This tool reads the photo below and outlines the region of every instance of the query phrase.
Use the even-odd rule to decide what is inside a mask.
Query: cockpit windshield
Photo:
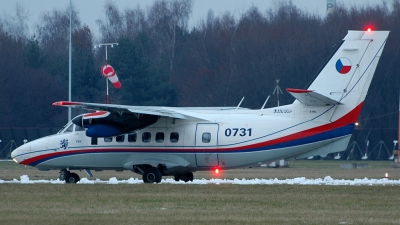
[[[61,128],[57,133],[58,134],[71,132],[76,131],[84,131],[85,129],[85,128],[74,124],[73,122],[72,124],[72,120],[70,121]]]
[[[72,124],[73,125],[71,121],[69,122],[62,127],[57,133],[57,134],[64,133],[65,130],[70,128],[71,126],[72,128]]]

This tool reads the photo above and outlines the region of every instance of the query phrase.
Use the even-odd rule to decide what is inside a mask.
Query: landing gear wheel
[[[191,172],[190,172],[186,174],[187,180],[187,181],[184,182],[193,181],[194,177],[193,173]]]
[[[79,175],[78,175],[75,173],[68,173],[70,174],[66,174],[65,177],[65,182],[68,183],[76,183],[81,180],[80,179]]]
[[[185,182],[192,181],[193,181],[193,179],[194,177],[192,172],[188,172],[188,173],[181,175],[173,177],[175,178],[175,181],[180,181],[180,180]]]
[[[143,179],[144,183],[160,183],[161,181],[162,176],[160,171],[158,169],[154,168],[149,168],[145,170],[143,174]]]
[[[181,180],[185,182],[193,181],[193,179],[194,177],[192,172],[190,172],[186,174],[181,176]]]

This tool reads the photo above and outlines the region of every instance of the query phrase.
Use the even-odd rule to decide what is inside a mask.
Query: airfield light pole
[[[279,91],[282,95],[283,93],[279,85],[280,79],[276,79],[275,82],[276,80],[276,86],[273,93],[274,95],[276,91],[278,106],[278,108],[280,104],[279,103]],[[285,165],[285,160],[283,159],[279,161],[279,167],[280,166],[281,166]],[[312,156],[310,157],[308,157],[308,159],[312,159],[314,157]],[[283,163],[283,165],[280,165],[281,163],[282,161]]]
[[[71,101],[71,79],[72,81],[71,74],[71,70],[72,52],[71,50],[72,46],[72,40],[71,42],[72,36],[72,0],[70,0],[70,16],[69,39],[69,98],[68,98],[70,103]],[[68,121],[72,120],[71,119],[71,109],[72,108],[68,107]]]
[[[105,52],[106,62],[106,66],[108,63],[108,59],[107,52],[108,54],[107,47],[110,46],[113,48],[114,45],[118,45],[118,43],[102,43],[94,46],[95,48],[98,47],[105,46]],[[108,80],[106,77],[106,103],[109,104],[109,95],[108,84]]]
[[[279,85],[279,83],[280,79],[276,79],[275,82],[276,80],[276,86],[273,93],[274,95],[276,91],[278,105],[279,107],[279,91],[282,95],[283,93]]]

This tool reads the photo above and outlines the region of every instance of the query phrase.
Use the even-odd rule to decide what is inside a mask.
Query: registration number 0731
[[[236,135],[243,136],[251,136],[252,132],[252,128],[247,128],[249,129],[243,128],[227,128],[225,131],[225,136],[229,137],[230,136],[238,136]]]

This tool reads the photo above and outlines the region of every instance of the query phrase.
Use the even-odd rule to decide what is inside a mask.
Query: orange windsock
[[[101,74],[105,77],[109,79],[113,84],[115,88],[121,88],[121,84],[117,76],[115,71],[112,66],[108,65],[104,65],[101,69]]]

